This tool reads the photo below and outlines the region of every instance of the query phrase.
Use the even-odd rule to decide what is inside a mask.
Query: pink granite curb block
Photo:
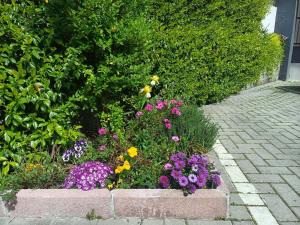
[[[97,189],[89,191],[85,191],[74,189],[38,189],[34,190],[30,189],[23,189],[18,192],[17,197],[17,202],[16,206],[14,210],[10,212],[10,216],[19,217],[50,217],[54,216],[61,217],[85,217],[87,213],[94,209],[96,214],[104,218],[109,218],[113,217],[111,196],[110,192],[106,189]]]
[[[151,218],[178,218],[201,219],[205,219],[226,218],[228,214],[229,195],[227,190],[224,186],[215,190],[211,189],[198,190],[193,194],[186,197],[183,194],[181,190],[151,189],[125,189],[113,190],[112,193],[114,205],[114,209],[115,217],[128,217]]]
[[[96,214],[102,218],[123,217],[156,218],[176,218],[199,219],[206,219],[225,218],[228,216],[229,204],[229,193],[223,181],[222,184],[218,189],[211,189],[197,190],[196,193],[185,197],[181,190],[159,189],[118,189],[111,191],[104,189],[97,189],[89,191],[83,191],[75,189],[23,189],[18,192],[17,197],[17,203],[14,210],[8,212],[0,198],[0,217],[10,216],[11,217],[86,217],[87,213],[94,209]]]

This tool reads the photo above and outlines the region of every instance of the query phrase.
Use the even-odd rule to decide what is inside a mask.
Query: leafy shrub
[[[244,0],[239,2],[228,0],[204,1],[205,0],[195,1],[180,0],[176,1],[152,1],[152,7],[150,7],[150,16],[156,18],[160,23],[156,32],[156,45],[153,57],[157,70],[166,86],[162,92],[164,97],[179,96],[194,100],[199,104],[209,103],[219,101],[231,94],[236,93],[248,84],[257,81],[261,75],[277,68],[282,58],[283,52],[280,42],[274,43],[271,36],[265,33],[261,27],[261,22],[265,15],[271,2],[270,0]]]

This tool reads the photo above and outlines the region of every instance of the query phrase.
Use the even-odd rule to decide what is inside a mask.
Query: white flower
[[[153,80],[150,82],[151,86],[155,86],[156,85],[156,81]]]
[[[145,97],[146,95],[146,98],[151,98],[151,94],[150,93],[146,93]]]

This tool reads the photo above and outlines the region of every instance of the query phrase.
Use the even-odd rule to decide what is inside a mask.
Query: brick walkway
[[[57,218],[47,219],[41,219],[20,218],[11,220],[5,219],[0,220],[0,225],[121,225],[220,225],[296,225],[300,225],[300,139],[300,83],[278,82],[273,83],[244,91],[240,94],[229,98],[221,103],[205,106],[205,112],[216,122],[220,125],[220,143],[216,145],[215,152],[212,152],[212,157],[217,157],[221,160],[216,160],[219,169],[224,170],[223,174],[231,192],[230,209],[230,218],[226,221],[168,220],[142,220],[137,219],[99,220],[90,221],[78,218],[62,219]]]
[[[277,82],[243,91],[240,95],[233,96],[218,104],[210,105],[205,107],[205,111],[220,127],[220,134],[219,139],[225,149],[220,148],[216,150],[218,156],[221,162],[224,166],[234,186],[231,191],[231,220],[248,220],[249,222],[234,223],[240,225],[253,224],[249,221],[254,220],[260,225],[274,224],[287,225],[300,225],[299,219],[300,217],[300,158],[300,83],[282,82],[277,80]]]

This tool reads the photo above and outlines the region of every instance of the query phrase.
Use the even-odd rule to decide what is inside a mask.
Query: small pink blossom
[[[175,107],[171,109],[171,114],[175,115],[180,116],[181,114],[180,110],[176,107]]]
[[[136,117],[137,118],[138,118],[142,116],[143,114],[143,112],[139,111],[138,112],[137,111],[135,115]]]
[[[145,107],[145,110],[149,112],[153,110],[153,106],[151,104],[147,104]]]
[[[175,143],[176,142],[180,141],[180,138],[177,136],[172,136],[171,140],[172,139]]]
[[[183,105],[183,101],[179,100],[180,101],[177,101],[176,105],[177,107],[181,107]]]
[[[98,151],[104,151],[106,148],[106,144],[102,144],[104,145],[100,145],[98,148]]]
[[[103,127],[98,129],[98,134],[101,136],[105,135],[107,132],[106,128]]]
[[[165,123],[166,130],[167,129],[171,129],[172,126],[171,123]]]
[[[165,105],[164,104],[162,101],[158,101],[156,107],[156,109],[161,110],[163,109]]]
[[[170,100],[170,103],[175,105],[177,102],[175,99],[171,99],[173,100]]]
[[[170,120],[168,119],[164,119],[164,123],[170,123]]]
[[[164,166],[164,170],[172,170],[173,168],[172,164],[168,163],[167,162]]]

